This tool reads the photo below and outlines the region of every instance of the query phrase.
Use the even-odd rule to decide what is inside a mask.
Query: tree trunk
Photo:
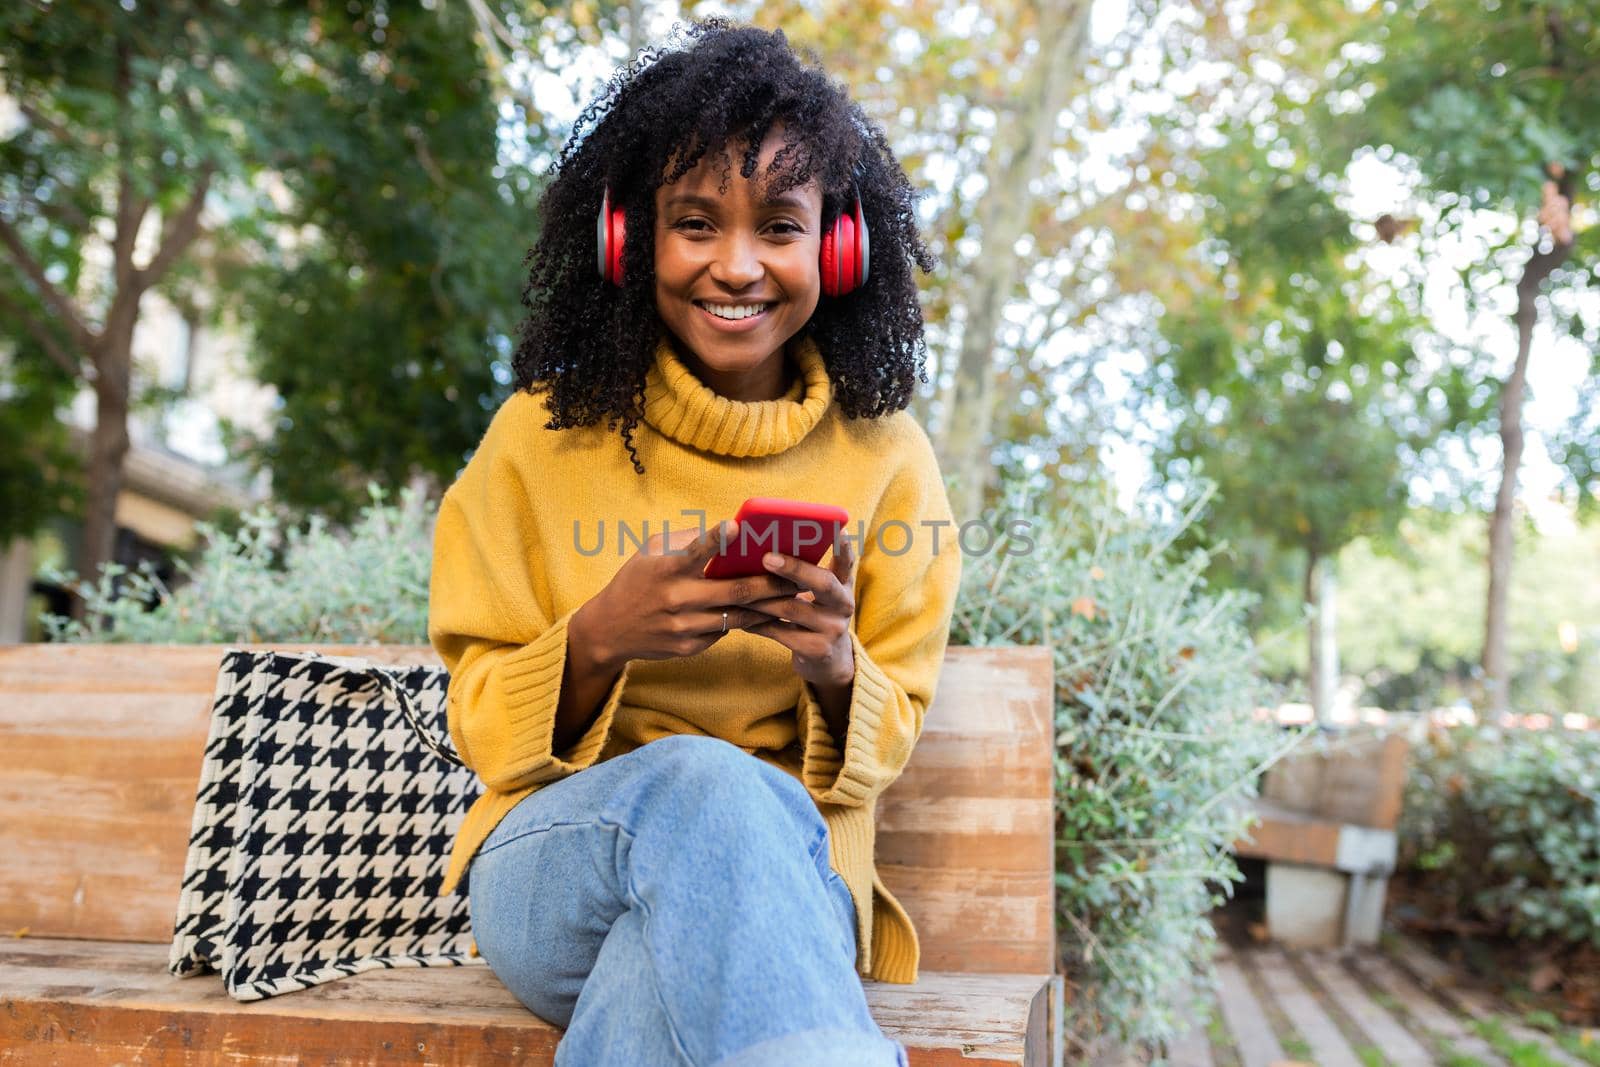
[[[131,382],[131,349],[138,312],[138,299],[115,301],[95,359],[98,373],[94,386],[96,398],[96,423],[92,434],[88,468],[86,510],[78,570],[84,581],[95,582],[103,565],[113,558],[116,530],[115,511],[123,480],[124,462],[130,447],[128,424]],[[81,604],[74,604],[75,613],[81,611]]]
[[[1519,341],[1519,353],[1511,375],[1502,387],[1499,434],[1503,448],[1501,478],[1489,527],[1488,590],[1485,620],[1485,637],[1481,660],[1485,688],[1484,699],[1486,710],[1495,714],[1508,710],[1509,704],[1506,640],[1508,598],[1514,547],[1514,497],[1524,440],[1521,424],[1521,411],[1533,323],[1531,313],[1526,326],[1520,300],[1517,318]]]
[[[122,483],[123,462],[129,449],[126,399],[120,402],[104,390],[97,390],[97,422],[92,435],[88,470],[87,503],[78,569],[81,577],[92,584],[103,566],[112,559],[115,545],[115,507]]]
[[[1484,708],[1493,715],[1509,711],[1509,670],[1506,653],[1509,593],[1514,552],[1514,509],[1516,486],[1524,444],[1521,415],[1533,335],[1538,319],[1537,297],[1546,278],[1569,257],[1572,248],[1571,231],[1564,231],[1565,241],[1555,238],[1549,251],[1541,251],[1537,242],[1517,287],[1518,302],[1515,317],[1518,339],[1518,352],[1511,374],[1502,387],[1499,409],[1499,434],[1503,448],[1501,476],[1489,529],[1488,587],[1481,666],[1484,682]],[[1569,175],[1558,185],[1570,210],[1572,185]]]
[[[952,506],[957,522],[977,517],[993,472],[989,452],[996,402],[994,354],[1004,307],[1022,279],[1024,265],[1013,248],[1026,231],[1034,200],[1028,187],[1047,164],[1060,112],[1065,105],[1088,29],[1089,0],[1042,0],[1036,36],[1039,46],[1017,95],[1016,111],[998,116],[998,127],[986,164],[987,185],[979,218],[982,245],[963,284],[969,295],[952,390],[945,411],[939,450],[942,469],[953,478]]]
[[[1309,550],[1305,578],[1305,601],[1313,611],[1308,623],[1308,690],[1315,721],[1325,725],[1331,723],[1335,703],[1339,671],[1337,644],[1337,580],[1335,559]]]

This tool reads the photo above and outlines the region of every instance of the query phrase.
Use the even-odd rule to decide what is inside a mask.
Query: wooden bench
[[[1255,810],[1260,822],[1233,847],[1237,856],[1267,860],[1266,891],[1267,928],[1272,939],[1298,947],[1344,947],[1377,944],[1388,880],[1396,863],[1396,834],[1408,766],[1409,744],[1401,734],[1355,731],[1304,745],[1268,770]]]
[[[220,646],[0,646],[0,1064],[549,1063],[561,1033],[518,1004],[485,966],[375,971],[247,1005],[231,1000],[215,976],[176,980],[166,965]],[[913,1065],[1051,1064],[1061,1058],[1062,987],[1055,968],[1052,773],[1053,752],[1052,665],[1047,649],[949,649],[937,699],[907,770],[879,803],[879,872],[919,926],[922,978],[914,987],[867,982],[868,999],[883,1029],[907,1045]],[[322,648],[390,663],[437,663],[427,648]]]

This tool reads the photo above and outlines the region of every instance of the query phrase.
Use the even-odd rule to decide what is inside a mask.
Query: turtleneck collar
[[[669,339],[663,335],[657,346],[654,363],[647,371],[643,419],[665,436],[700,450],[736,457],[766,456],[782,452],[797,444],[820,420],[832,401],[832,388],[822,356],[811,338],[796,338],[790,345],[801,373],[782,398],[768,401],[737,401],[721,396],[702,383],[676,354]]]

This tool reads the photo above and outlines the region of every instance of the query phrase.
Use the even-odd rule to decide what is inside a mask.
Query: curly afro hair
[[[763,179],[771,196],[817,179],[823,191],[823,227],[830,227],[857,190],[871,230],[869,280],[847,296],[823,299],[800,335],[812,337],[825,361],[841,411],[850,418],[878,417],[907,407],[918,381],[926,382],[922,313],[911,264],[931,273],[937,262],[916,231],[914,191],[881,131],[809,55],[803,65],[782,34],[713,19],[678,27],[673,37],[687,46],[646,50],[615,76],[578,119],[540,202],[541,233],[525,261],[531,266],[521,300],[526,309],[513,362],[517,389],[548,391],[549,429],[605,424],[620,432],[637,473],[644,473],[631,436],[642,414],[644,386],[660,331],[654,300],[655,192],[693,169],[708,152],[721,159],[731,145],[743,144],[740,174],[750,180],[769,132],[781,124],[783,146]],[[629,219],[621,289],[598,278],[595,221],[607,186]]]

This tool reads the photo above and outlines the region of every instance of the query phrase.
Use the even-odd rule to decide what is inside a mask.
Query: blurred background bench
[[[1255,810],[1260,822],[1233,847],[1238,857],[1266,860],[1266,923],[1271,939],[1296,947],[1345,947],[1377,944],[1389,878],[1396,866],[1398,825],[1408,766],[1409,745],[1403,735],[1362,729],[1307,743],[1268,770]]]

